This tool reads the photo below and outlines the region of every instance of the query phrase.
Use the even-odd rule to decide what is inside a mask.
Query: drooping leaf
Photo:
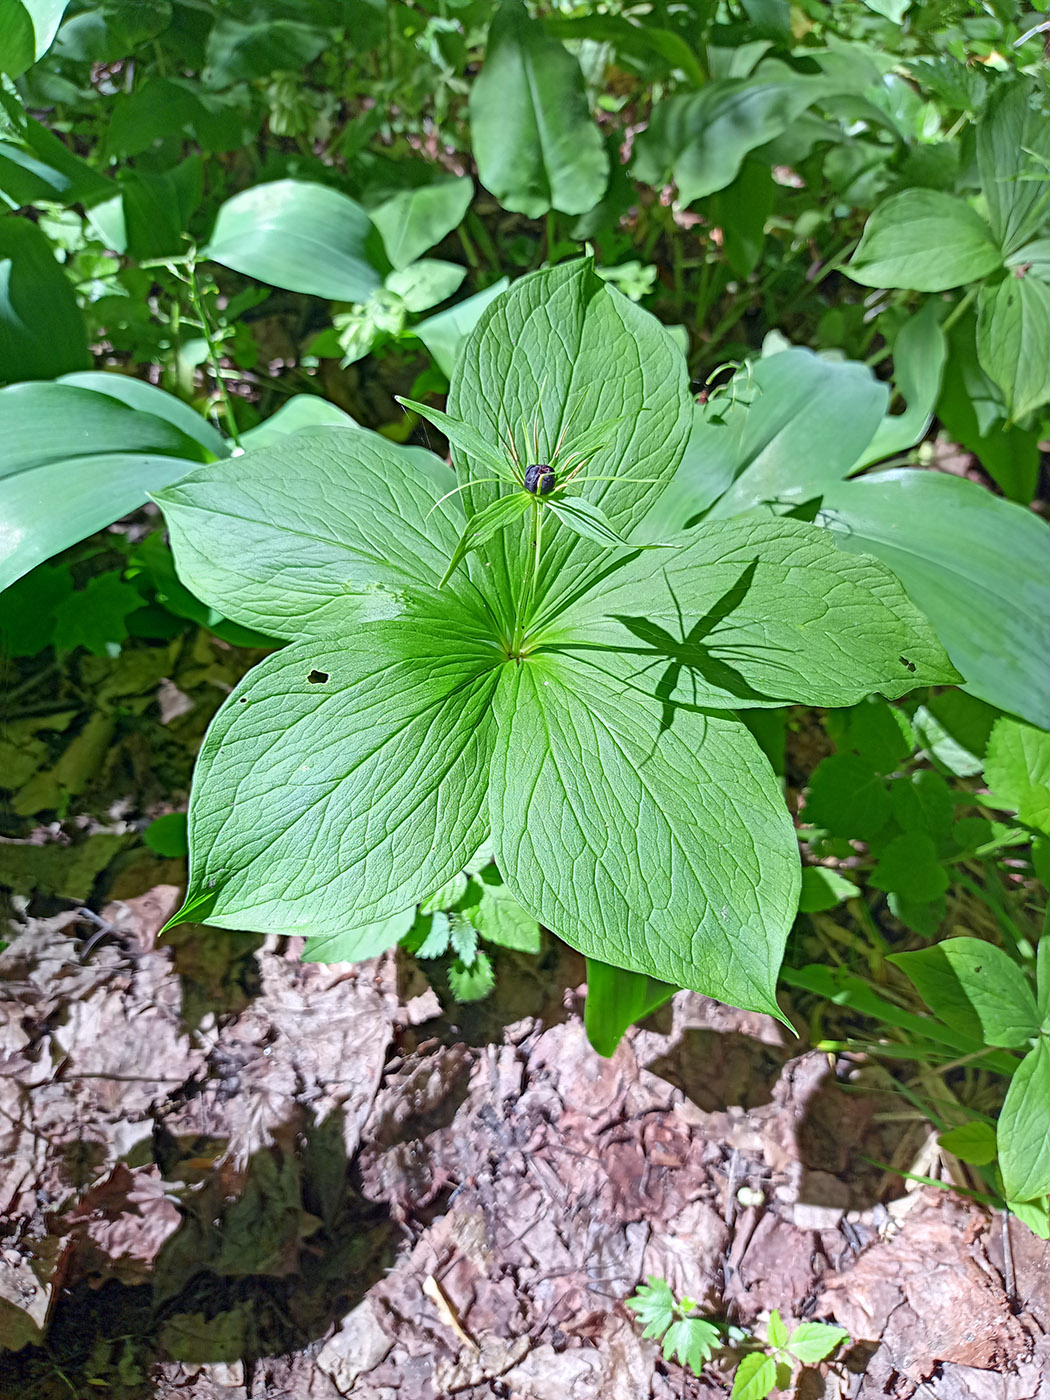
[[[540,627],[544,645],[587,657],[640,692],[654,692],[663,702],[720,708],[774,707],[792,702],[823,705],[855,704],[876,689],[893,699],[920,684],[950,683],[956,676],[930,626],[893,575],[876,560],[846,555],[828,532],[798,520],[747,520],[707,521],[677,540],[682,548],[630,559],[619,570],[605,573],[555,621]]]
[[[400,191],[369,211],[372,222],[379,231],[391,266],[395,269],[405,269],[457,227],[465,216],[473,195],[473,183],[469,176],[443,176],[436,180]]]
[[[14,385],[0,391],[0,499],[3,524],[0,555],[0,588],[6,587],[38,563],[142,505],[149,490],[162,487],[191,471],[205,456],[204,449],[175,422],[132,407],[112,395],[68,384],[31,383]],[[161,391],[143,385],[152,395]]]
[[[667,1002],[674,994],[676,988],[645,974],[627,971],[592,958],[587,958],[587,994],[585,1006],[585,1027],[589,1043],[598,1054],[611,1058],[627,1029]]]
[[[182,918],[206,908],[208,921],[222,927],[323,935],[385,919],[413,905],[465,866],[486,832],[486,774],[495,736],[490,702],[497,678],[491,645],[455,599],[440,600],[433,598],[410,617],[355,625],[326,638],[292,645],[262,661],[229,697],[208,731],[199,760],[190,806],[190,882]],[[318,862],[314,853],[325,843],[336,859]]]
[[[600,133],[591,118],[579,64],[561,43],[547,36],[542,21],[531,19],[521,0],[502,0],[491,22],[483,67],[471,90],[470,107],[473,148],[481,181],[506,208],[536,219],[552,208],[568,214],[583,214],[601,200],[610,167]]]
[[[684,205],[728,187],[736,177],[746,156],[786,130],[809,106],[839,89],[840,84],[825,77],[794,73],[784,64],[769,64],[750,78],[714,78],[695,91],[666,97],[655,105],[648,127],[635,144],[634,177],[659,188],[669,176],[676,182],[680,201]]]
[[[544,924],[585,955],[743,1006],[777,1014],[774,987],[785,938],[797,906],[799,871],[794,835],[771,771],[754,740],[739,720],[678,710],[665,723],[661,705],[611,683],[593,668],[561,656],[537,655],[505,669],[495,701],[499,730],[491,777],[491,821],[497,863],[516,898]]]
[[[924,305],[918,314],[909,319],[899,333],[893,345],[894,386],[904,399],[905,407],[901,413],[887,413],[858,462],[856,469],[908,450],[922,440],[929,428],[941,388],[947,354],[947,342],[938,320],[939,307],[933,299]]]
[[[219,458],[229,456],[232,445],[205,419],[188,404],[147,381],[120,372],[85,371],[62,376],[57,383],[89,390],[113,398],[133,409],[166,421],[187,437],[198,443],[208,455]]]
[[[936,190],[910,189],[889,197],[869,217],[860,243],[844,271],[861,285],[931,292],[943,291],[977,281],[996,271],[1003,258],[988,224],[962,198]]]
[[[1038,1032],[1040,1020],[1032,988],[1018,964],[995,945],[970,937],[953,937],[929,948],[889,957],[907,974],[933,1012],[950,1027],[982,1037],[986,1044],[1017,1049]]]
[[[521,462],[551,462],[564,429],[567,442],[590,422],[618,421],[605,446],[596,452],[584,470],[588,476],[613,478],[587,483],[587,498],[604,512],[612,528],[628,538],[674,472],[683,451],[692,415],[684,357],[666,332],[649,314],[606,286],[583,259],[523,278],[486,310],[462,350],[458,374],[449,397],[449,414],[473,424],[488,444],[513,434]],[[569,595],[606,551],[553,523],[544,530],[544,549],[537,599]],[[508,531],[494,539],[471,565],[472,574],[508,615],[514,606],[526,542]],[[499,494],[497,485],[472,486],[463,496],[468,514],[479,511]],[[484,461],[472,465],[470,450],[453,453],[464,477],[488,477]]]
[[[51,378],[90,366],[84,323],[71,284],[41,231],[27,219],[7,217],[0,219],[0,381],[8,382]]]
[[[1050,1037],[1043,1035],[1024,1059],[1012,1077],[997,1125],[998,1161],[1007,1198],[1012,1201],[1032,1201],[1050,1193]]]
[[[989,494],[973,483],[941,473],[898,469],[826,488],[821,517],[837,531],[842,549],[873,554],[893,570],[916,605],[926,614],[971,694],[1044,727],[1050,727],[1050,528],[1034,514]]]
[[[996,282],[986,283],[981,289],[978,305],[977,348],[981,366],[1003,392],[1010,420],[1021,419],[1050,399],[1050,284],[1031,273],[1023,276],[1007,274]]]
[[[203,469],[155,497],[165,512],[180,577],[196,594],[226,616],[275,637],[297,638],[326,630],[326,610],[356,604],[360,615],[391,615],[401,610],[403,590],[437,585],[455,545],[463,521],[454,498],[434,508],[452,476],[437,459],[421,452],[408,453],[377,435],[359,429],[317,428]]]
[[[372,261],[367,246],[372,227],[364,208],[336,189],[305,181],[285,179],[252,187],[233,196],[221,206],[204,256],[229,268],[273,286],[331,299],[362,303],[383,281]]]

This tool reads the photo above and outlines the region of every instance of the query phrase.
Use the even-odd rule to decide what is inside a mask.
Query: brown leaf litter
[[[164,888],[106,910],[100,938],[70,915],[24,923],[0,962],[0,1158],[0,1396],[66,1396],[71,1373],[87,1393],[235,1400],[438,1400],[640,1400],[727,1394],[733,1366],[727,1358],[696,1379],[645,1341],[624,1300],[651,1274],[719,1316],[762,1334],[769,1311],[846,1326],[854,1342],[843,1358],[804,1373],[800,1396],[1028,1400],[1050,1392],[1050,1255],[1047,1244],[946,1192],[904,1187],[862,1159],[889,1160],[900,1137],[876,1095],[846,1090],[856,1066],[799,1047],[777,1023],[684,993],[605,1061],[588,1047],[574,997],[565,1011],[550,994],[551,976],[578,982],[582,965],[570,954],[532,990],[512,959],[501,967],[516,1019],[499,1029],[491,1011],[433,1019],[434,997],[399,983],[394,957],[359,966],[299,964],[294,939],[255,944],[207,929],[189,933],[203,953],[192,975],[236,996],[193,997],[194,1017],[184,1012],[185,948],[155,941],[176,891]]]

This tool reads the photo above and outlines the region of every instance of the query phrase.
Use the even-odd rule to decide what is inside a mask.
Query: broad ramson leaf
[[[641,693],[654,693],[666,702],[720,708],[770,707],[792,702],[831,706],[854,704],[876,689],[896,698],[919,684],[947,684],[958,678],[928,623],[887,568],[870,557],[848,555],[836,547],[832,534],[798,520],[709,521],[674,541],[683,547],[633,558],[617,570],[606,569],[589,590],[543,631],[544,645],[583,656]]]
[[[929,619],[972,694],[1044,727],[1050,726],[1050,529],[1036,514],[998,498],[973,483],[943,473],[899,469],[826,488],[821,519],[837,532],[842,549],[876,556],[899,577],[908,594]]]
[[[489,29],[484,65],[471,90],[470,109],[473,144],[481,181],[507,208],[537,218],[552,208],[571,214],[583,214],[602,199],[610,164],[598,129],[592,120],[579,62],[558,41],[549,37],[541,20],[531,18],[520,0],[501,0]]]
[[[335,428],[316,428],[195,472],[155,497],[164,510],[181,579],[201,598],[227,616],[274,637],[296,639],[327,629],[326,612],[356,602],[362,615],[390,615],[401,609],[398,595],[406,589],[437,586],[464,522],[455,497],[434,508],[451,483],[451,476],[439,461],[417,451],[407,453],[376,434]],[[465,580],[452,586],[469,593]]]
[[[613,479],[588,481],[582,493],[603,511],[613,529],[628,537],[677,469],[691,424],[692,408],[684,356],[654,317],[609,288],[593,272],[587,259],[522,278],[486,310],[461,351],[459,371],[449,397],[449,414],[472,424],[494,451],[512,435],[521,464],[557,462],[556,448],[564,432],[563,455],[571,453],[575,433],[583,437],[590,424],[615,419],[604,446],[591,457],[582,474]],[[544,527],[544,549],[538,597],[569,595],[605,551],[552,523]],[[512,614],[525,553],[524,533],[508,532],[494,540],[471,563],[472,573],[507,617]],[[467,514],[478,512],[502,493],[498,484],[488,483],[463,492]],[[484,464],[454,447],[453,454],[462,480],[491,476]]]
[[[382,920],[419,901],[463,868],[486,834],[486,774],[495,736],[491,702],[497,679],[495,651],[474,620],[454,599],[436,596],[408,617],[344,627],[337,635],[290,646],[262,661],[235,690],[213,721],[201,751],[189,810],[191,867],[184,918],[206,908],[208,921],[222,927],[318,936]]]
[[[610,681],[594,668],[566,656],[539,655],[505,669],[494,703],[500,729],[491,772],[490,805],[496,861],[514,895],[544,924],[583,954],[745,1007],[777,1014],[774,992],[784,941],[796,911],[800,878],[795,835],[767,761],[743,723],[728,716],[664,710],[660,703]]]
[[[998,1158],[1005,1192],[1009,1201],[1031,1201],[1050,1193],[1050,1037],[1043,1035],[1013,1074],[997,1125]]]

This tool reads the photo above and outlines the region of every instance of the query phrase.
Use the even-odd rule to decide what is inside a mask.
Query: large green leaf
[[[473,182],[469,176],[445,176],[439,179],[400,191],[369,211],[372,222],[379,231],[391,265],[395,270],[407,267],[459,225],[465,215],[473,196]]]
[[[794,702],[827,706],[853,705],[877,689],[893,699],[918,685],[949,683],[957,678],[932,630],[890,570],[872,558],[845,555],[828,532],[797,520],[744,520],[705,523],[695,529],[687,546],[659,556],[639,556],[598,583],[542,634],[544,646],[569,651],[642,694],[655,693],[663,702],[714,708],[772,707]]]
[[[823,359],[807,349],[792,348],[761,359],[736,376],[727,390],[695,410],[688,448],[673,479],[640,527],[643,537],[654,540],[694,523],[709,512],[714,517],[728,517],[772,501],[795,507],[819,494],[824,486],[845,476],[871,443],[887,410],[888,392],[865,365]]]
[[[568,214],[584,214],[602,199],[610,166],[598,127],[592,122],[579,63],[557,40],[548,37],[541,21],[530,19],[522,0],[502,0],[491,22],[483,69],[471,89],[470,108],[473,148],[481,181],[506,208],[535,219],[552,208]]]
[[[840,546],[850,551],[873,554],[894,570],[912,599],[930,620],[970,692],[1041,727],[1050,727],[1050,528],[1034,514],[994,496],[973,483],[942,473],[897,469],[826,488],[823,519],[840,533]]]
[[[660,187],[670,175],[678,186],[679,200],[685,205],[729,186],[738,174],[746,156],[786,130],[812,103],[839,90],[840,84],[827,78],[793,73],[782,64],[768,64],[751,78],[722,78],[707,82],[697,91],[667,97],[655,105],[648,126],[636,143],[633,170],[636,179]]]
[[[208,455],[221,458],[231,455],[231,445],[215,428],[188,404],[150,383],[119,372],[85,371],[62,376],[57,382],[108,396],[139,412],[147,413],[168,422],[180,432],[197,443]]]
[[[90,366],[85,327],[69,278],[60,267],[43,233],[26,218],[4,217],[0,219],[0,382],[46,379]]]
[[[38,563],[145,503],[147,491],[160,489],[188,472],[206,456],[200,442],[166,418],[131,407],[114,396],[67,384],[28,383],[0,390],[0,589],[8,586]],[[141,385],[148,394],[168,398],[152,386]]]
[[[1037,87],[1024,78],[996,83],[977,129],[977,151],[978,169],[992,229],[1004,255],[1009,256],[1045,227],[1050,209],[1050,130]]]
[[[348,196],[322,185],[290,178],[252,187],[233,196],[221,206],[205,255],[218,263],[273,286],[330,299],[363,302],[383,281],[372,262],[367,245],[373,228],[364,209]]]
[[[452,376],[460,349],[466,337],[475,327],[482,313],[494,299],[508,289],[509,279],[504,277],[485,290],[467,298],[446,310],[417,323],[411,330],[424,344],[440,370],[448,377]]]
[[[191,859],[189,889],[181,918],[203,918],[222,927],[322,936],[386,919],[422,899],[462,869],[487,835],[486,776],[496,733],[490,702],[498,677],[493,648],[454,598],[433,598],[414,616],[346,627],[336,635],[290,646],[266,658],[234,691],[212,723],[201,750],[189,812]]]
[[[34,61],[35,41],[33,22],[22,0],[0,0],[0,72],[11,78],[18,78]]]
[[[1020,419],[1050,399],[1050,284],[1033,274],[1019,276],[1008,273],[997,282],[982,285],[979,300],[977,347],[981,366],[1003,392],[1010,419]]]
[[[219,15],[209,34],[201,78],[205,86],[221,88],[241,79],[267,77],[274,71],[297,71],[317,57],[330,40],[325,31],[290,19],[273,17],[264,13],[257,18],[240,19],[231,14]]]
[[[458,375],[449,397],[449,414],[470,422],[503,457],[502,441],[513,435],[521,462],[552,462],[560,436],[566,432],[566,448],[593,423],[616,419],[603,447],[591,456],[582,477],[610,477],[580,483],[582,494],[602,509],[613,528],[628,538],[673,474],[683,452],[692,417],[685,361],[669,335],[652,316],[611,289],[581,260],[523,278],[486,310],[462,350]],[[543,558],[537,598],[567,596],[606,554],[602,546],[581,540],[575,533],[545,520]],[[495,596],[497,607],[510,616],[525,552],[525,532],[506,531],[471,560],[472,577]],[[481,510],[500,494],[500,485],[488,483],[463,492],[467,513]],[[453,453],[464,480],[493,474],[460,453]]]
[[[998,1159],[1007,1198],[1012,1201],[1027,1201],[1046,1196],[1050,1190],[1050,1038],[1044,1035],[1040,1038],[1013,1075],[997,1124]]]
[[[844,271],[855,281],[870,287],[901,288],[930,292],[942,291],[980,280],[995,271],[1002,264],[1002,254],[986,221],[959,197],[936,190],[911,188],[889,198],[874,211],[867,223],[861,241]]]
[[[747,729],[735,718],[676,709],[668,722],[659,703],[610,682],[596,669],[567,657],[544,655],[506,666],[494,702],[500,730],[490,777],[492,836],[497,863],[515,897],[546,926],[589,957],[699,991],[738,1006],[776,1013],[775,986],[783,945],[796,912],[800,878],[795,836],[772,771]]]
[[[295,638],[327,630],[326,612],[354,601],[359,609],[389,615],[401,609],[400,595],[406,588],[437,587],[464,523],[455,498],[434,508],[453,480],[439,459],[418,451],[408,453],[374,433],[336,427],[307,429],[265,447],[199,470],[156,498],[165,512],[180,577],[199,597],[228,617],[276,637]],[[471,591],[461,575],[448,591]]]

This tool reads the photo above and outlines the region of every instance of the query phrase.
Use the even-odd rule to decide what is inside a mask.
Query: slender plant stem
[[[946,334],[965,313],[978,295],[979,287],[974,284],[948,314],[941,326],[942,333]]]
[[[518,601],[510,649],[513,654],[518,655],[524,640],[530,612],[535,598],[538,582],[542,543],[542,506],[538,500],[533,503],[528,519],[527,531],[531,529],[532,559],[532,569],[526,568]]]
[[[216,346],[212,334],[209,321],[199,292],[195,265],[191,264],[188,270],[188,281],[191,303],[200,323],[207,348],[210,368],[219,390],[230,435],[238,448],[242,445],[231,399],[222,373]]]

